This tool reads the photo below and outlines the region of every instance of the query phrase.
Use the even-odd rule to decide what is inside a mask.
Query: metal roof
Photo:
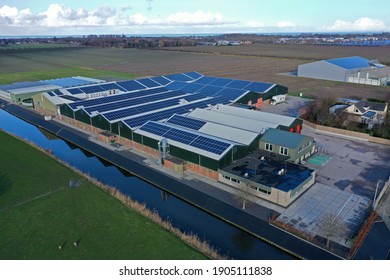
[[[222,112],[212,110],[202,109],[197,108],[188,114],[189,117],[191,117],[207,121],[237,128],[244,130],[250,131],[259,134],[263,133],[269,128],[275,128],[279,126],[275,123],[271,123],[258,120],[248,120],[247,118],[234,115],[225,114]]]
[[[248,119],[261,121],[267,123],[281,125],[289,127],[297,118],[281,115],[252,110],[245,109],[243,108],[219,104],[219,105],[215,106],[210,110],[214,111],[219,112],[226,114],[238,116]]]
[[[358,56],[355,56],[351,57],[339,58],[324,60],[327,62],[335,65],[345,69],[365,68],[370,66],[369,62],[370,61],[366,59]]]
[[[295,149],[299,147],[304,140],[305,139],[309,138],[309,136],[307,136],[277,129],[270,129],[262,136],[261,141],[270,143],[285,147],[292,149]]]
[[[220,160],[224,156],[231,150],[234,145],[240,145],[240,144],[217,137],[198,132],[193,130],[182,128],[172,125],[168,123],[163,123],[150,121],[145,124],[139,128],[135,130],[135,133],[154,139],[160,141],[164,138],[168,138],[168,143],[180,148],[193,152],[197,154],[205,156],[216,160]],[[198,147],[193,145],[182,143],[184,142],[174,141],[175,137],[171,137],[170,132],[169,134],[170,129],[175,129],[183,132],[183,134],[190,133],[199,137],[205,137],[211,140],[215,140],[226,144],[226,146],[220,154],[214,153]],[[163,136],[144,130],[143,127],[149,124],[156,124],[160,126],[165,127],[169,132],[163,135]],[[171,136],[177,136],[176,134]]]

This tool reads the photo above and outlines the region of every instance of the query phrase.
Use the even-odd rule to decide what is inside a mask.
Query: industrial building
[[[190,170],[216,180],[221,180],[220,172],[224,168],[261,148],[261,138],[271,129],[282,131],[288,135],[295,133],[301,137],[302,121],[296,118],[267,113],[256,110],[261,103],[275,95],[287,93],[287,88],[280,85],[205,76],[197,72],[189,72],[125,81],[96,83],[92,85],[62,88],[38,94],[33,97],[34,108],[46,114],[54,115],[69,123],[98,134],[100,139],[107,143],[116,142],[154,156],[158,162],[179,172]],[[292,148],[291,148],[292,161],[298,161]],[[229,106],[233,104],[242,104],[246,106]]]
[[[300,65],[298,67],[298,77],[302,77],[319,79],[355,83],[380,86],[381,85],[386,85],[390,80],[390,68],[380,63],[376,60],[370,60],[357,56],[351,57],[337,58],[318,61]]]
[[[94,79],[85,77],[78,76],[76,77],[63,78],[55,79],[45,80],[30,82],[19,82],[7,85],[0,85],[0,96],[1,96],[14,102],[23,102],[27,105],[32,102],[27,102],[35,95],[38,93],[56,90],[69,87],[78,86],[97,83],[104,82],[103,80]]]
[[[258,150],[241,159],[236,161],[220,170],[219,181],[232,186],[238,188],[244,192],[257,196],[287,208],[294,200],[314,183],[315,179],[315,171],[300,165],[284,161],[285,157],[280,155],[272,154]]]

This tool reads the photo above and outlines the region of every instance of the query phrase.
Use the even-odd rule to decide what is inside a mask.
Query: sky
[[[388,0],[325,0],[321,1],[311,0],[200,0],[49,0],[0,0],[0,36],[55,35],[121,34],[173,34],[266,33],[321,32],[390,32],[390,6]]]

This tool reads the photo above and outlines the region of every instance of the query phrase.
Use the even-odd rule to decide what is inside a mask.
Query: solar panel
[[[161,85],[156,82],[148,78],[145,79],[138,79],[137,81],[146,87],[150,88],[155,87],[157,87]]]
[[[128,91],[133,91],[142,89],[146,88],[146,87],[137,82],[133,80],[129,80],[131,81],[127,81],[117,82],[117,84]]]
[[[247,86],[251,83],[250,81],[238,80],[232,80],[232,82],[230,82],[230,83],[226,85],[226,87],[240,89],[242,89]]]
[[[198,136],[190,145],[191,146],[219,155],[223,153],[231,144],[225,142],[202,136]]]
[[[165,85],[171,82],[172,81],[162,76],[158,76],[150,78],[152,80],[162,85]]]
[[[54,94],[60,96],[58,95],[63,95],[63,93],[58,89],[57,89],[53,91]]]
[[[197,83],[206,85],[211,83],[213,81],[217,79],[218,78],[208,76],[204,76],[202,77],[195,82]]]
[[[149,122],[144,125],[143,125],[141,129],[144,131],[152,133],[156,135],[162,136],[163,135],[171,129],[170,127],[160,125],[160,124],[152,122]]]
[[[118,90],[124,91],[124,89],[115,83],[113,82],[114,83],[104,84],[103,84],[98,85],[106,91],[111,90],[117,89],[116,90],[120,89]]]
[[[223,87],[227,85],[228,84],[234,80],[222,78],[218,78],[214,80],[208,85],[220,86]]]
[[[266,92],[268,90],[273,86],[273,84],[257,82],[253,82],[251,83],[245,87],[243,88],[246,90],[252,91],[260,93]]]
[[[184,82],[188,81],[192,81],[194,79],[190,77],[183,74],[172,74],[170,75],[165,75],[163,76],[173,81],[184,81]]]
[[[238,97],[242,96],[245,92],[248,92],[245,90],[235,89],[229,88],[225,88],[218,92],[218,96],[222,96],[223,97],[227,100],[235,101]]]
[[[198,90],[198,92],[211,96],[214,96],[215,95],[223,89],[223,88],[215,86],[204,86],[204,87]]]
[[[74,94],[79,94],[84,92],[82,91],[78,88],[74,88],[72,89],[67,89],[68,92],[73,95]]]
[[[174,115],[168,120],[166,121],[169,123],[192,129],[194,130],[198,130],[206,124],[206,122],[201,120],[198,120],[191,118],[179,115]]]
[[[188,83],[177,81],[175,81],[167,85],[165,85],[165,89],[166,88],[170,90],[179,90],[186,86],[187,84]]]
[[[87,94],[91,94],[105,91],[104,89],[99,86],[95,85],[94,86],[80,87],[79,89],[83,91],[83,92]]]
[[[198,91],[206,85],[195,83],[189,83],[181,89],[181,91],[191,93],[197,92]]]
[[[88,107],[84,110],[90,113],[94,111],[101,112],[101,113],[113,110],[129,107],[147,103],[150,102],[161,100],[168,98],[172,98],[172,97],[184,95],[182,92],[177,92],[172,91],[170,92],[166,92],[155,94],[147,95],[143,97],[140,97],[122,100],[116,102],[103,104],[94,106]]]
[[[149,121],[157,121],[167,119],[173,115],[176,114],[185,114],[196,108],[207,108],[209,103],[204,101],[200,101],[181,106],[168,109],[143,115],[142,116],[134,117],[122,121],[130,127],[133,128],[139,127]]]
[[[192,78],[193,79],[197,79],[203,76],[203,75],[197,72],[187,72],[183,73],[183,74]]]
[[[154,122],[148,122],[138,129],[144,131],[175,141],[194,147],[198,148],[205,151],[220,155],[229,148],[231,144],[227,142],[209,137],[203,136],[196,133],[191,132],[180,129],[167,126],[160,123]]]
[[[52,92],[47,92],[48,95],[54,97],[56,95]]]

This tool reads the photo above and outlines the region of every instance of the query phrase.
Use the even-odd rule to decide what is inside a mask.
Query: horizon
[[[106,0],[86,0],[81,3],[75,0],[63,0],[61,5],[51,0],[44,0],[32,3],[23,0],[3,0],[0,6],[0,36],[61,36],[69,34],[77,35],[92,34],[100,35],[109,34],[210,34],[265,33],[311,33],[340,32],[344,33],[361,32],[390,32],[390,20],[385,9],[377,9],[367,2],[356,5],[355,1],[349,0],[344,1],[332,0],[324,1],[295,0],[287,1],[275,0],[270,3],[262,1],[250,0],[241,1],[240,4],[218,0],[200,0],[186,3],[176,0],[170,1],[168,6],[163,0],[145,0],[141,1],[111,0],[108,5]],[[384,0],[378,0],[375,7],[385,7],[388,2]]]

